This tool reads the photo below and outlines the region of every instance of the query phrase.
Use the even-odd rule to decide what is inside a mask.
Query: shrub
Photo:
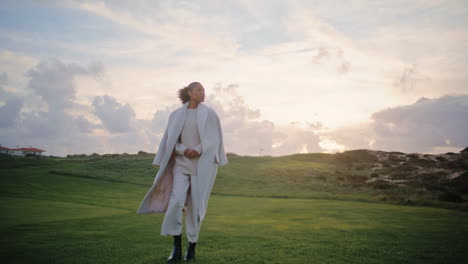
[[[384,180],[377,180],[372,183],[372,185],[373,187],[379,189],[388,189],[392,187],[392,185],[388,182]]]
[[[452,202],[459,203],[463,202],[463,200],[461,196],[457,193],[450,191],[445,191],[440,194],[439,193],[438,199],[442,201]]]
[[[452,160],[445,163],[443,165],[444,168],[453,169],[457,169],[466,170],[468,169],[468,165],[462,159],[458,159],[456,160]]]
[[[451,180],[449,184],[449,186],[450,186],[458,192],[462,194],[468,194],[468,171],[466,171],[454,179]]]
[[[411,172],[416,171],[419,169],[415,166],[410,164],[403,164],[398,167],[398,169],[399,171],[404,172]]]
[[[387,168],[391,167],[391,166],[390,162],[386,161],[384,161],[383,160],[382,165],[383,168]]]
[[[363,170],[367,167],[365,165],[361,164],[357,165],[355,167],[356,170]]]
[[[323,181],[327,181],[327,178],[323,175],[319,175],[317,176],[316,177],[316,178]]]
[[[429,191],[444,191],[445,189],[445,187],[439,184],[436,184],[432,185],[427,185],[425,188]]]

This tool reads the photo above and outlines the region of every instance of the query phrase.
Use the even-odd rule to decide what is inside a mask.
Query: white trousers
[[[183,218],[183,209],[187,197],[187,206],[185,224],[188,241],[193,242],[197,242],[200,229],[201,223],[195,215],[193,211],[192,203],[194,196],[190,189],[190,185],[192,177],[198,177],[182,173],[178,171],[174,167],[174,176],[173,187],[167,210],[165,214],[161,229],[161,235],[165,236],[170,235],[178,235],[182,234]]]

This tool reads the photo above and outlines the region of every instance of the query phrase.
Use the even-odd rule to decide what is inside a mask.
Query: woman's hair
[[[196,86],[201,85],[199,82],[192,82],[187,86],[178,90],[178,96],[179,98],[182,102],[182,104],[186,103],[186,102],[190,101],[190,97],[188,93],[188,92],[193,90]]]

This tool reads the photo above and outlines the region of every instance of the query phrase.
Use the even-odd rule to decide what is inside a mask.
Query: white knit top
[[[195,158],[189,158],[183,155],[186,148],[195,149],[200,155],[202,151],[200,137],[197,125],[197,109],[187,109],[187,113],[185,122],[178,142],[176,146],[176,157],[175,170],[182,173],[189,174],[193,176],[197,175],[197,166],[199,157]]]

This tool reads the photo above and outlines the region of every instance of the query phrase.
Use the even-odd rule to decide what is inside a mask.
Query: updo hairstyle
[[[200,82],[192,82],[187,86],[178,90],[178,96],[182,103],[183,104],[189,101],[190,101],[190,97],[188,93],[188,92],[193,90],[196,86],[201,85]]]

